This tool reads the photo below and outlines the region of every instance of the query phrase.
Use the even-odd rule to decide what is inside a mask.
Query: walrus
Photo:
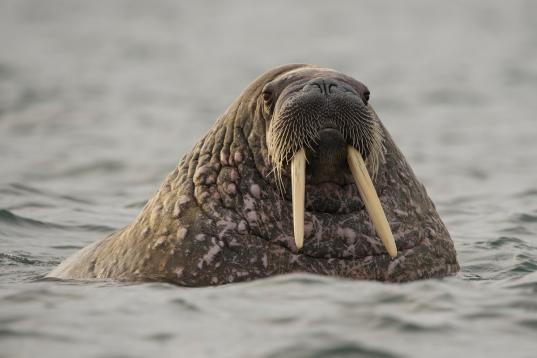
[[[445,276],[456,273],[459,269],[454,245],[431,200],[369,102],[370,92],[363,83],[335,70],[304,64],[291,64],[271,69],[253,81],[219,118],[205,136],[182,159],[133,223],[103,239],[84,248],[60,264],[48,276],[63,279],[110,279],[124,281],[162,281],[184,286],[206,286],[253,280],[279,274],[299,272],[336,276],[344,278],[398,282]]]

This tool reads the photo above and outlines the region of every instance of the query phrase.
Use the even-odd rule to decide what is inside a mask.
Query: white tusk
[[[353,146],[348,146],[347,153],[347,160],[353,176],[356,182],[358,190],[368,212],[377,233],[388,253],[392,258],[397,256],[397,247],[393,235],[381,204],[361,154]]]
[[[299,250],[303,247],[304,237],[304,217],[305,195],[305,177],[306,157],[304,149],[300,149],[294,156],[291,163],[291,173],[292,195],[293,214],[294,238],[297,249]]]

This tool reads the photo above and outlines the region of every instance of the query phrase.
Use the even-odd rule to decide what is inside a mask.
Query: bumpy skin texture
[[[107,278],[130,281],[164,281],[186,286],[204,286],[251,280],[278,274],[304,272],[358,279],[398,282],[449,275],[459,270],[453,243],[432,202],[384,127],[384,158],[379,167],[374,183],[396,240],[399,255],[391,260],[377,237],[355,185],[351,183],[339,185],[327,183],[306,187],[305,239],[303,248],[299,253],[294,245],[292,207],[289,191],[283,196],[276,185],[266,143],[267,120],[264,115],[261,91],[267,83],[292,71],[318,72],[324,70],[308,65],[285,65],[267,72],[254,81],[227,110],[206,135],[182,160],[132,224],[106,238],[83,249],[62,263],[48,276],[69,279]],[[286,175],[284,179],[286,188],[291,188]]]

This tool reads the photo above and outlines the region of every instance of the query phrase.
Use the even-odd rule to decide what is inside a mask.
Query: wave
[[[0,223],[1,223],[13,226],[23,227],[46,228],[50,229],[71,230],[75,230],[97,232],[103,232],[101,233],[110,232],[116,230],[116,228],[104,225],[85,224],[81,225],[64,225],[42,221],[17,215],[10,211],[6,209],[0,209]]]
[[[35,266],[50,266],[59,263],[58,261],[52,261],[48,260],[46,261],[40,260],[27,253],[22,252],[8,253],[0,253],[0,263],[7,265],[19,265],[19,264]]]
[[[57,224],[49,223],[17,215],[6,209],[0,209],[0,223],[9,224],[7,225],[28,226],[37,227],[41,228],[45,227],[50,228],[61,228],[62,226]]]
[[[46,190],[39,189],[28,185],[17,183],[12,183],[5,187],[0,189],[0,194],[4,194],[18,196],[24,196],[31,193],[33,197],[37,195],[55,199],[59,199],[72,202],[84,204],[92,204],[92,202],[88,200],[76,197],[71,195],[61,194],[53,192]]]
[[[332,343],[328,343],[320,347],[313,347],[310,345],[293,345],[275,352],[270,353],[264,356],[268,358],[283,357],[313,357],[317,358],[332,357],[359,357],[382,358],[391,358],[400,357],[400,355],[396,355],[390,352],[376,348],[371,348],[356,342],[336,342]]]

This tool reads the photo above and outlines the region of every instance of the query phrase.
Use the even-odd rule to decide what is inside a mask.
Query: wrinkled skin
[[[384,153],[373,181],[395,238],[399,252],[397,258],[391,259],[377,237],[349,171],[337,150],[333,152],[324,145],[334,143],[330,134],[322,139],[316,148],[308,150],[304,247],[298,252],[293,239],[293,222],[288,165],[281,170],[285,194],[279,190],[267,144],[267,133],[271,119],[291,85],[320,77],[328,79],[335,78],[351,86],[360,103],[366,103],[366,87],[351,78],[337,72],[306,65],[285,65],[267,72],[254,81],[228,109],[207,134],[181,161],[133,223],[108,237],[83,249],[62,263],[48,276],[72,279],[106,278],[131,281],[164,281],[186,286],[204,286],[251,280],[284,273],[304,272],[358,279],[398,282],[449,275],[459,270],[453,243],[424,188],[417,180],[407,162],[382,125]],[[315,158],[315,153],[334,153],[329,161],[322,162],[322,156]],[[267,102],[266,87],[270,82],[272,98]],[[368,147],[359,149],[367,157]]]

